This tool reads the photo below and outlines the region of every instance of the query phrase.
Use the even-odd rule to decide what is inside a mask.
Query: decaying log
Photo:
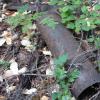
[[[77,52],[77,48],[79,47],[79,43],[73,38],[73,36],[70,31],[63,26],[60,22],[60,18],[58,14],[54,11],[55,12],[50,11],[49,12],[38,20],[37,21],[37,26],[42,36],[46,42],[54,57],[57,57],[65,53],[68,53],[69,57],[69,59],[73,60],[76,56],[76,54],[79,55],[84,51],[82,50],[79,51],[81,52]],[[77,80],[76,78],[76,80],[72,86],[72,87],[71,91],[73,95],[77,98],[82,94],[84,90],[85,90],[89,87],[96,83],[100,83],[100,74],[96,71],[94,67],[89,60],[87,60],[79,67],[80,69],[80,74],[78,78]],[[40,23],[42,19],[46,18],[47,17],[53,18],[53,19],[59,23],[57,24],[55,29],[53,29],[51,28],[46,25],[44,25]],[[80,60],[79,63],[81,63]]]

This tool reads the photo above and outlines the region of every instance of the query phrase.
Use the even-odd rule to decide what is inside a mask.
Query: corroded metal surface
[[[26,10],[33,11],[34,12],[38,9],[42,11],[46,11],[54,8],[56,7],[51,5],[45,4],[37,4],[39,5],[35,4],[29,4],[28,9]],[[21,7],[26,4],[18,3],[10,3],[8,4],[7,4],[6,8],[7,10],[16,11]],[[27,4],[28,4],[28,3],[27,2]]]
[[[54,57],[60,56],[61,55],[65,53],[65,52],[69,52],[68,53],[70,57],[71,58],[75,56],[76,51],[78,47],[78,43],[77,42],[73,40],[73,36],[69,34],[72,34],[67,30],[66,29],[60,22],[59,24],[57,24],[55,29],[51,29],[51,28],[45,25],[37,24],[40,31],[44,39],[48,45]],[[49,17],[54,18],[54,16],[56,21],[59,20],[59,16],[56,14],[54,13],[52,14],[53,13],[49,14]],[[46,14],[45,17],[47,17]]]
[[[37,22],[37,25],[40,32],[42,36],[46,42],[54,57],[57,57],[65,53],[68,53],[70,59],[73,59],[76,55],[76,51],[77,53],[77,55],[83,52],[82,51],[81,49],[80,52],[77,52],[77,49],[79,45],[75,39],[74,39],[72,34],[60,23],[59,19],[60,19],[58,15],[56,15],[58,14],[54,12],[50,12],[46,15],[43,16],[45,17],[41,17]],[[99,83],[100,81],[100,74],[96,71],[94,67],[91,63],[91,62],[87,60],[87,61],[81,64],[83,65],[79,67],[80,69],[80,74],[78,78],[74,83],[71,90],[72,94],[77,98],[81,95],[83,91],[87,89],[89,87],[96,83]],[[57,28],[53,29],[45,25],[41,24],[40,23],[40,22],[43,18],[48,17],[48,16],[53,18],[54,20],[59,22],[56,26],[56,27]]]

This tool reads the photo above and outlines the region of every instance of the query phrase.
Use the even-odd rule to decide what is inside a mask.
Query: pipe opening
[[[98,93],[99,90],[100,92],[100,83],[97,83],[89,87],[80,94],[77,100],[90,100],[88,99],[93,100],[95,100],[93,99],[89,99],[92,98],[94,96],[96,96],[94,95]],[[94,99],[96,100],[98,100],[98,99]],[[99,93],[99,95],[100,95],[100,94]]]

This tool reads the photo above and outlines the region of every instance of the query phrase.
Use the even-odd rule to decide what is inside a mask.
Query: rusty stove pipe
[[[42,36],[46,42],[54,57],[57,57],[65,53],[68,53],[70,59],[73,59],[76,55],[77,48],[79,45],[79,43],[75,40],[73,36],[68,29],[65,28],[60,22],[60,18],[58,14],[54,11],[49,11],[48,14],[45,15],[38,20],[37,21],[37,26]],[[100,83],[100,74],[96,71],[94,67],[88,59],[86,62],[84,62],[80,68],[80,74],[78,78],[77,80],[76,78],[76,80],[72,86],[72,87],[71,91],[73,95],[77,98],[82,94],[84,90],[85,90],[89,87],[97,83]],[[54,20],[58,22],[58,24],[57,24],[55,29],[53,29],[45,25],[41,24],[40,25],[40,21],[44,18],[47,18],[45,17],[50,17],[54,19]],[[82,49],[81,51],[77,53],[79,54],[82,53]]]

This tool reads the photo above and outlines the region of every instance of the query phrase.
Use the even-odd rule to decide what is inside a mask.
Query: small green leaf
[[[68,6],[64,6],[61,10],[62,12],[66,12],[70,9],[69,8]]]
[[[81,9],[84,14],[85,12],[85,15],[88,11],[87,6],[84,5]]]
[[[68,79],[69,77],[69,82],[73,83],[74,82],[77,77],[78,79],[78,77],[80,73],[78,69],[73,69],[70,73],[69,71]]]
[[[94,36],[91,36],[88,40],[88,42],[92,43],[93,41],[94,43]]]
[[[67,24],[67,28],[72,29],[76,28],[75,27],[75,24],[71,22]]]
[[[97,37],[95,40],[95,45],[98,50],[100,47],[100,37]]]
[[[60,0],[50,0],[50,4],[53,5],[57,4],[59,1]]]
[[[53,94],[52,92],[52,100],[57,100],[59,95],[59,93],[58,92],[54,92]]]
[[[85,31],[89,31],[90,29],[90,27],[88,26],[82,26],[82,28],[81,29]]]
[[[21,13],[26,12],[24,11],[28,10],[29,4],[26,4],[24,5],[18,9],[18,12]]]
[[[59,22],[56,22],[53,18],[47,17],[43,19],[40,23],[41,23],[48,26],[49,27],[53,29],[55,29],[55,28],[58,23]]]
[[[36,13],[32,16],[32,20],[36,20],[37,19],[46,13],[42,12],[39,12],[38,14],[38,12]]]
[[[69,100],[68,95],[64,95],[63,97],[62,95],[62,100]]]
[[[100,10],[100,4],[96,4],[94,7],[95,10]]]
[[[61,66],[67,61],[68,57],[68,55],[66,54],[64,54],[60,56],[54,60],[55,65],[61,65]]]
[[[100,25],[100,19],[97,19],[93,22],[97,25]]]
[[[9,62],[4,60],[0,60],[0,67],[6,69],[8,69],[10,67],[10,63]]]

